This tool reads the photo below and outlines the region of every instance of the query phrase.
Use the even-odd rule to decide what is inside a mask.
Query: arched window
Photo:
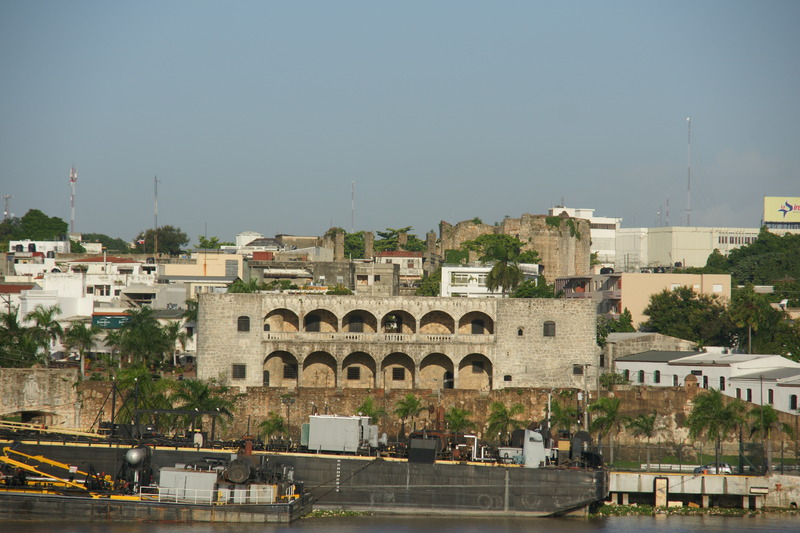
[[[543,326],[543,335],[546,337],[555,337],[556,333],[556,326],[555,322],[551,321],[546,321]]]
[[[654,383],[659,384],[660,384],[661,378],[661,373],[659,370],[655,370],[654,372],[653,379]]]
[[[721,391],[725,391],[726,387],[725,378],[724,376],[720,376],[719,379],[719,390]]]
[[[315,314],[311,314],[306,316],[306,332],[320,332],[320,317]]]
[[[250,332],[250,318],[247,316],[239,316],[237,320],[237,331],[242,332]]]
[[[626,369],[624,370],[623,371],[623,376],[625,380],[626,381],[630,381],[630,370]]]
[[[520,337],[524,335],[524,331],[523,328],[518,328],[518,332],[517,333]]]
[[[645,374],[644,370],[639,370],[638,373],[638,381],[641,385],[642,384],[645,382]]]
[[[768,389],[768,404],[772,405],[773,403],[774,405],[774,393],[773,389]]]
[[[263,331],[265,332],[269,332],[270,330],[270,324],[265,322],[263,326]]]
[[[269,387],[270,383],[270,373],[268,370],[264,370],[262,376],[262,386],[265,387]]]

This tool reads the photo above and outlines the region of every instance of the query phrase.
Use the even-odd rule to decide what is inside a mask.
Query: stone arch
[[[365,352],[353,352],[344,359],[342,366],[342,372],[343,386],[350,388],[371,388],[376,386],[377,365],[373,357]]]
[[[376,317],[368,311],[360,309],[349,311],[342,319],[342,332],[361,333],[376,333],[378,330],[378,322]]]
[[[478,335],[490,335],[494,333],[494,322],[490,316],[485,313],[478,311],[475,311],[464,314],[459,321],[458,332],[461,335],[477,334]]]
[[[442,335],[453,335],[455,328],[455,321],[451,315],[442,311],[430,311],[421,318],[420,323],[419,332],[423,334]]]
[[[332,333],[338,331],[338,319],[332,312],[324,309],[316,309],[305,314],[303,321],[303,331],[310,332]]]
[[[440,353],[432,353],[423,358],[419,367],[419,380],[418,384],[419,388],[425,388],[435,390],[453,388],[453,377],[454,365],[451,359],[447,355]]]
[[[381,381],[384,389],[411,389],[414,385],[414,381],[415,367],[414,362],[410,356],[404,353],[399,352],[395,352],[386,356],[381,363]]]
[[[464,357],[459,363],[457,378],[459,389],[486,390],[491,390],[493,385],[492,380],[493,371],[491,362],[485,355],[477,353],[473,353]]]
[[[262,384],[271,387],[286,387],[293,388],[298,386],[298,361],[296,357],[287,351],[276,351],[269,354],[265,359],[262,368]]]
[[[394,310],[385,314],[381,321],[381,332],[386,333],[411,334],[416,333],[417,326],[415,317],[406,311],[402,310]]]
[[[310,353],[303,361],[302,368],[302,382],[304,387],[317,387],[332,388],[337,386],[336,375],[336,369],[337,367],[335,358],[329,353],[321,351]]]
[[[265,327],[263,331],[280,332],[299,332],[299,316],[294,312],[285,308],[271,310],[264,318],[264,326],[268,326],[269,326],[269,330]]]

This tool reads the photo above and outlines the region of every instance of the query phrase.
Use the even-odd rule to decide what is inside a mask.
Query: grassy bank
[[[698,515],[721,516],[750,516],[767,513],[772,514],[783,514],[800,517],[800,512],[796,509],[758,509],[723,508],[715,507],[706,508],[690,507],[657,507],[646,505],[604,505],[592,511],[590,517],[617,516],[627,516],[682,515],[689,516]]]

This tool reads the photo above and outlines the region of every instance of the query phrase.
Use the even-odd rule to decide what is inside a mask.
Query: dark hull
[[[467,514],[492,515],[554,516],[575,513],[584,513],[592,503],[606,498],[608,494],[608,475],[606,471],[596,470],[547,468],[532,469],[515,466],[497,466],[451,463],[421,464],[398,460],[340,456],[301,454],[267,454],[272,460],[294,467],[295,479],[304,483],[306,492],[313,496],[315,508],[329,508],[367,511],[380,513],[462,515]],[[119,470],[123,450],[102,446],[20,445],[16,448],[26,453],[44,455],[55,460],[86,467],[91,464],[99,471],[110,473]],[[188,462],[207,456],[230,457],[230,451],[156,448],[152,460],[153,469]]]
[[[264,523],[289,523],[306,514],[311,507],[309,503],[298,500],[284,504],[256,505],[211,505],[114,500],[109,498],[96,498],[33,493],[26,494],[12,493],[0,489],[0,517],[18,519],[38,518],[43,519],[84,520],[92,521],[97,520],[164,522]]]

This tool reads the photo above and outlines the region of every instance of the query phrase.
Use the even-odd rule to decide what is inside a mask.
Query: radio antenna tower
[[[687,116],[687,153],[688,151],[687,157],[688,161],[687,166],[687,226],[691,226],[691,118]]]
[[[75,198],[77,183],[77,169],[73,166],[70,171],[70,176],[69,178],[71,191],[70,200],[71,213],[70,222],[70,233],[75,233]]]
[[[13,198],[13,196],[7,194],[2,196],[4,200],[4,216],[3,221],[8,220],[10,216],[9,207],[9,200]]]
[[[354,233],[354,227],[355,205],[355,181],[353,181],[351,185],[351,233]]]

